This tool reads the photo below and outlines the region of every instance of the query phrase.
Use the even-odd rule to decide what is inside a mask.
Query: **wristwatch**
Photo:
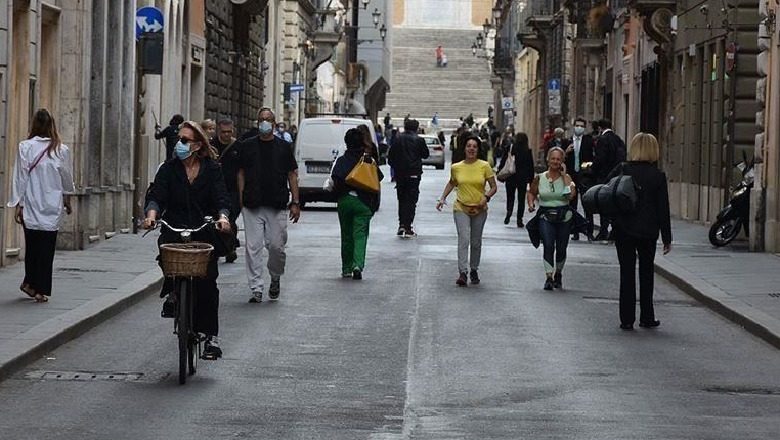
[[[288,204],[288,208],[294,205],[295,206],[296,206],[300,207],[300,203],[297,201],[292,201]]]

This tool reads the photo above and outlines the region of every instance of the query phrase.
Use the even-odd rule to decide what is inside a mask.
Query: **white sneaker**
[[[263,294],[262,290],[258,291],[253,291],[251,296],[249,300],[249,303],[258,303],[262,302],[262,298]]]

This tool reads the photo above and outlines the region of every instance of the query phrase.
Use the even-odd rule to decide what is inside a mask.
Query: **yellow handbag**
[[[380,191],[380,185],[377,165],[373,162],[367,162],[364,156],[354,167],[347,176],[345,180],[348,185],[361,190],[377,193]]]

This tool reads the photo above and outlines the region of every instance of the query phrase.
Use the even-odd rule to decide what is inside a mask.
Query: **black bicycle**
[[[174,299],[177,305],[174,317],[174,334],[178,335],[179,359],[179,384],[185,384],[187,375],[195,375],[197,368],[197,361],[201,356],[204,337],[193,330],[194,324],[194,310],[193,279],[205,277],[207,273],[211,253],[214,249],[211,244],[191,241],[191,234],[195,233],[215,224],[214,218],[206,216],[204,220],[204,224],[197,228],[175,228],[160,218],[157,222],[172,231],[180,234],[182,243],[169,243],[160,245],[161,264],[164,276],[174,278]]]

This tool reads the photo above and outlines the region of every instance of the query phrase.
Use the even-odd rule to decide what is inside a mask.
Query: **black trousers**
[[[56,246],[57,231],[46,231],[29,229],[24,226],[24,234],[26,246],[25,263],[25,275],[23,283],[27,284],[38,293],[47,296],[51,296],[52,284],[53,262]]]
[[[399,227],[407,228],[411,228],[416,214],[416,206],[419,196],[420,175],[413,177],[396,177],[396,187],[398,203],[398,209]]]
[[[525,182],[519,182],[511,178],[506,180],[505,186],[507,194],[506,206],[508,215],[512,214],[514,210],[515,200],[515,193],[517,193],[518,207],[517,217],[518,221],[522,221],[524,212],[527,183]]]
[[[238,191],[233,192],[227,192],[231,203],[230,210],[229,220],[231,227],[231,234],[233,237],[235,243],[234,248],[241,246],[238,237],[237,239],[238,231],[238,227],[236,221],[241,212],[240,201],[240,196]]]
[[[635,238],[616,230],[615,243],[620,269],[620,286],[619,309],[621,324],[633,324],[635,320],[636,292],[636,264],[638,258],[639,270],[640,318],[640,322],[651,322],[655,319],[653,303],[654,275],[654,258],[656,250],[656,240]]]

